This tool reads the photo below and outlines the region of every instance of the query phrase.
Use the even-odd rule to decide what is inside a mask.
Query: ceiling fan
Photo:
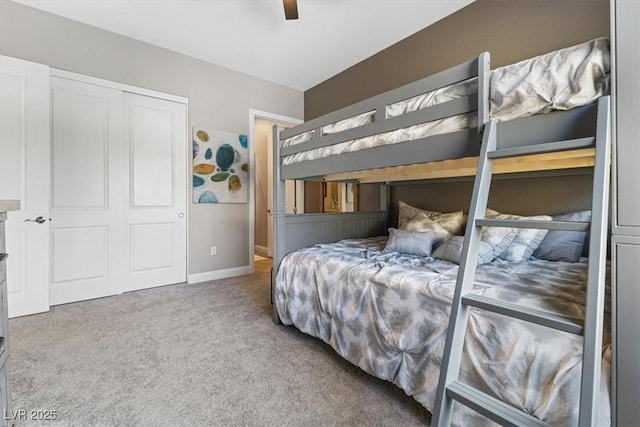
[[[297,0],[283,0],[285,16],[286,20],[294,20],[298,19],[298,15]]]

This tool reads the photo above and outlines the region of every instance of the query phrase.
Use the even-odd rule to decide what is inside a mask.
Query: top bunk
[[[594,165],[594,148],[586,138],[595,137],[597,112],[596,100],[609,93],[609,40],[601,38],[506,66],[490,71],[489,54],[485,52],[474,59],[420,80],[282,131],[275,149],[281,180],[353,181],[363,183],[387,182],[468,176],[475,176],[480,149],[481,132],[490,120],[496,123],[499,141],[514,140],[506,143],[519,146],[551,141],[580,140],[580,143],[559,144],[562,149],[530,155],[498,159],[494,165],[494,173],[507,173],[589,167]]]

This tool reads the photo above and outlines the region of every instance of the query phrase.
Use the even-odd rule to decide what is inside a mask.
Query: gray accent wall
[[[2,0],[0,4],[0,54],[45,64],[52,67],[189,98],[189,128],[197,126],[249,135],[249,108],[290,117],[301,117],[303,112],[303,92],[269,82],[87,25],[8,1]],[[248,266],[250,249],[249,223],[254,213],[249,211],[249,204],[190,204],[189,221],[189,275]],[[210,246],[217,246],[217,256],[210,256]]]
[[[522,215],[548,214],[553,215],[567,212],[587,210],[591,209],[591,192],[593,177],[591,170],[571,172],[571,175],[560,177],[541,177],[529,174],[514,180],[514,176],[500,175],[495,176],[491,186],[488,202],[488,207],[503,213]],[[392,188],[390,218],[391,224],[397,224],[398,200],[423,209],[443,211],[447,212],[461,210],[468,213],[473,185],[473,178],[468,179],[435,181],[427,184],[403,185]],[[557,185],[558,180],[562,181],[565,185]]]

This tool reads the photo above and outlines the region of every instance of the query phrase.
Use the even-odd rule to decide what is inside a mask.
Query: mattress
[[[330,344],[341,356],[372,375],[393,382],[429,410],[433,410],[448,321],[458,268],[456,264],[432,258],[383,251],[387,237],[356,240],[344,240],[334,244],[320,244],[288,254],[283,260],[277,274],[274,299],[280,318],[284,324],[291,325]],[[577,425],[581,374],[582,337],[572,335],[478,309],[471,309],[460,376],[461,380],[485,391],[553,425]],[[582,319],[584,310],[587,258],[575,263],[535,260],[521,263],[510,263],[500,260],[478,267],[474,292]],[[605,315],[599,426],[610,425],[609,390],[611,348],[609,332],[610,312]],[[454,425],[487,425],[491,422],[459,404],[454,409]]]
[[[490,115],[493,120],[502,121],[558,110],[566,110],[588,104],[609,93],[610,77],[610,65],[609,42],[607,38],[600,38],[492,70],[490,80]],[[310,150],[283,157],[282,164],[287,165],[385,145],[390,145],[436,135],[450,133],[465,129],[477,127],[477,114],[458,115],[416,125],[406,128]],[[386,106],[386,117],[394,117],[477,93],[477,77]],[[326,135],[373,123],[375,110],[323,126],[321,134]],[[283,147],[292,146],[312,140],[315,131],[309,131],[284,140]]]

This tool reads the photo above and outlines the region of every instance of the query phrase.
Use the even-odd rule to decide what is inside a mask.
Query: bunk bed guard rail
[[[281,132],[278,145],[274,143],[282,179],[321,179],[323,175],[404,165],[475,156],[479,153],[479,133],[489,117],[490,54],[484,51],[478,57],[435,74],[330,113]],[[337,155],[285,165],[281,162],[285,157],[311,150],[329,148],[338,144],[408,128],[416,125],[470,113],[477,118],[473,127],[448,133],[433,135],[389,145],[376,146],[357,152],[347,152]],[[477,89],[471,94],[392,117],[387,114],[387,106],[403,101],[477,77]],[[328,135],[323,129],[338,122],[361,115],[371,113],[371,122]],[[287,139],[306,133],[311,136],[306,141],[287,146],[282,145]]]

